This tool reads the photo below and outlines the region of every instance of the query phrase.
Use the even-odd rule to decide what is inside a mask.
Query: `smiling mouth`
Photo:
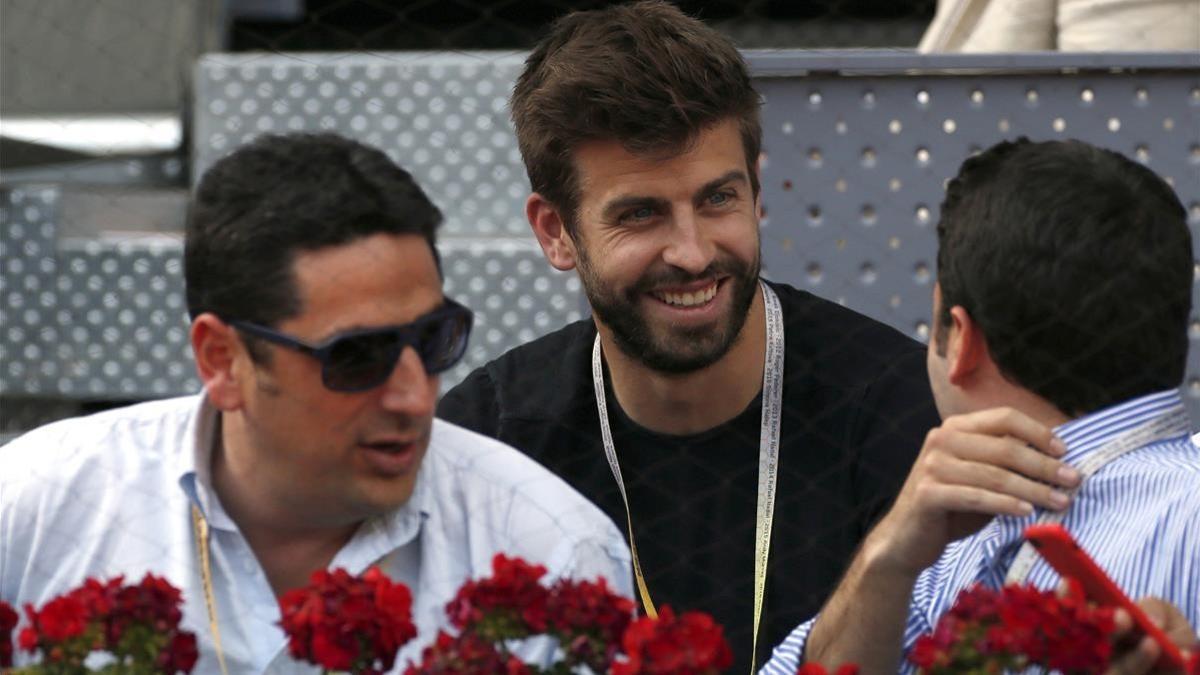
[[[651,295],[662,302],[675,307],[688,308],[701,306],[710,302],[715,296],[721,283],[715,280],[707,287],[691,292],[652,291]]]

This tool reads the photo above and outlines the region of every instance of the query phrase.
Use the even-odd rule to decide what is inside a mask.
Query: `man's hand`
[[[914,577],[936,560],[948,543],[979,530],[995,515],[1027,516],[1035,506],[1055,510],[1066,509],[1070,499],[1060,488],[1073,488],[1079,484],[1080,474],[1057,459],[1067,452],[1064,444],[1053,436],[1049,428],[1012,408],[998,408],[947,418],[941,426],[930,431],[913,468],[890,511],[872,533],[872,547],[885,565]]]
[[[1113,634],[1114,652],[1110,666],[1104,675],[1139,675],[1145,673],[1184,672],[1158,670],[1154,669],[1161,653],[1161,648],[1153,639],[1137,630],[1131,617],[1126,611],[1119,609],[1114,613],[1115,629]],[[1185,650],[1185,664],[1189,656],[1188,651],[1193,652],[1200,648],[1195,629],[1189,624],[1185,616],[1174,606],[1158,598],[1149,597],[1139,600],[1137,604],[1156,625],[1160,627],[1169,639],[1182,650]]]

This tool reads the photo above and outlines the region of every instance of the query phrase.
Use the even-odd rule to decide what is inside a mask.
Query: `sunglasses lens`
[[[434,374],[442,372],[453,366],[462,356],[466,349],[470,328],[470,314],[465,311],[448,313],[419,327],[416,339],[419,352],[428,374]]]
[[[378,385],[387,379],[393,370],[403,345],[396,331],[390,330],[345,337],[335,342],[330,347],[324,373],[325,383],[329,388],[344,391],[361,391]]]

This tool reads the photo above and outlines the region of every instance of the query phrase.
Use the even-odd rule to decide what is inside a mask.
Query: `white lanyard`
[[[1080,485],[1069,493],[1072,497],[1080,491],[1088,478],[1105,465],[1135,449],[1185,433],[1189,430],[1190,421],[1186,412],[1181,408],[1176,408],[1167,414],[1157,417],[1123,433],[1086,457],[1076,468],[1081,475]],[[1009,568],[1005,578],[1005,584],[1024,583],[1037,559],[1036,549],[1027,541],[1022,546]],[[1040,524],[1057,524],[1063,522],[1067,512],[1046,512],[1036,522]]]
[[[754,614],[751,662],[751,674],[754,670],[769,555],[778,471],[779,442],[782,417],[782,398],[785,345],[782,312],[778,298],[771,288],[760,280],[766,316],[766,349],[763,378],[755,552]],[[629,504],[611,433],[606,401],[600,338],[597,334],[594,344],[592,358],[592,371],[602,438],[606,456],[625,505],[634,573],[642,603],[648,616],[657,619],[657,610],[649,594],[637,553]]]

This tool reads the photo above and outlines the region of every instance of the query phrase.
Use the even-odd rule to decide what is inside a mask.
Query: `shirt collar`
[[[1067,422],[1053,429],[1054,434],[1067,445],[1067,452],[1062,459],[1069,465],[1078,467],[1083,461],[1121,434],[1137,426],[1184,409],[1182,400],[1177,390],[1172,389],[1138,397]],[[1031,514],[1024,516],[997,515],[976,535],[983,548],[983,566],[996,565],[1004,569],[1022,540],[1025,528],[1039,519],[1046,512],[1036,508]],[[1178,435],[1186,438],[1190,431],[1185,421],[1177,430]]]
[[[220,414],[204,393],[196,397],[194,412],[183,435],[177,475],[178,484],[212,528],[232,531],[238,528],[222,507],[213,487],[211,471],[212,454],[220,427]],[[434,498],[429,482],[436,479],[434,461],[436,434],[433,434],[421,465],[412,496],[406,503],[387,513],[364,522],[355,539],[364,538],[381,543],[387,550],[381,550],[380,555],[411,540],[431,514]]]
[[[1157,418],[1183,411],[1184,405],[1178,390],[1172,389],[1141,396],[1100,410],[1067,422],[1055,428],[1053,433],[1067,445],[1067,452],[1062,459],[1067,465],[1078,466],[1086,458],[1123,433]],[[1176,431],[1181,436],[1187,436],[1190,428],[1183,422]]]
[[[229,530],[237,529],[232,520],[223,509],[213,487],[211,471],[212,453],[220,426],[219,412],[203,392],[196,397],[194,413],[190,418],[181,440],[183,446],[179,455],[178,484],[185,493],[192,505],[196,506],[210,526],[216,529]]]

